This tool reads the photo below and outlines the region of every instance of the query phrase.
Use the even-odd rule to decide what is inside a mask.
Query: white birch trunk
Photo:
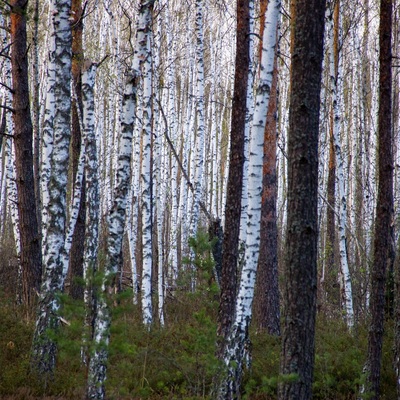
[[[18,205],[18,198],[16,181],[15,162],[15,158],[13,148],[13,143],[11,138],[7,138],[5,141],[5,153],[6,175],[6,187],[8,207],[10,214],[13,230],[15,245],[16,254],[18,259],[20,258],[20,254],[21,248],[20,238],[19,217],[17,203]],[[20,279],[22,279],[22,273],[21,266],[22,265],[18,264],[18,284],[20,283]],[[7,116],[8,122],[11,122],[11,118]],[[9,125],[11,129],[13,125]],[[10,117],[12,115],[9,113]]]
[[[194,68],[192,59],[189,53],[189,64],[188,95],[186,107],[186,121],[184,129],[183,157],[182,164],[185,171],[188,171],[190,159],[190,149],[192,145],[192,137],[191,132],[193,131],[194,119],[193,107],[194,109],[193,92]],[[188,248],[189,228],[190,218],[186,218],[191,207],[188,206],[190,199],[193,195],[185,179],[181,179],[180,190],[181,195],[180,198],[180,202],[178,218],[181,222],[181,245],[182,253]],[[193,166],[193,161],[190,165]],[[190,176],[192,180],[192,175],[190,175]]]
[[[7,202],[12,224],[15,246],[16,255],[18,260],[17,282],[16,291],[16,298],[17,304],[22,304],[22,266],[19,261],[21,256],[20,224],[18,209],[18,194],[16,180],[16,174],[15,157],[12,138],[7,138],[5,141],[5,153],[6,175]],[[9,131],[12,135],[13,124],[10,112],[7,117],[7,123],[11,130]]]
[[[94,309],[92,288],[89,286],[94,276],[94,272],[97,271],[97,260],[99,241],[100,202],[99,193],[97,146],[95,123],[95,112],[94,89],[95,79],[97,64],[85,63],[82,75],[82,99],[83,107],[82,130],[82,146],[85,150],[84,157],[84,165],[86,202],[85,239],[83,259],[83,277],[85,282],[84,297],[84,301],[86,308],[86,317],[85,326],[89,328],[89,320],[92,316]],[[88,354],[84,354],[85,361]],[[83,350],[87,353],[87,347]]]
[[[15,154],[13,141],[11,137],[3,139],[5,143],[5,154],[6,186],[8,206],[10,213],[13,229],[16,253],[18,260],[20,260],[21,246],[19,220],[18,205],[18,196],[16,180]],[[9,88],[12,88],[11,69],[11,64],[10,59],[5,58],[4,62],[5,78],[6,83]],[[14,123],[11,112],[6,110],[6,126],[8,134],[12,135],[14,132]],[[4,102],[7,107],[12,108],[12,94],[5,88]],[[19,261],[18,264],[18,285],[22,285],[22,267]],[[3,43],[6,38],[5,33]]]
[[[341,63],[337,60],[338,65],[337,72],[335,70],[335,61],[333,35],[331,35],[330,51],[330,70],[331,92],[333,112],[333,134],[335,154],[337,163],[338,190],[339,202],[339,213],[338,217],[339,233],[340,265],[340,284],[345,305],[347,326],[350,330],[354,324],[354,313],[352,295],[352,288],[351,279],[348,262],[348,258],[346,244],[346,232],[347,204],[345,190],[345,181],[343,167],[343,160],[340,141],[341,109],[340,105],[341,75]],[[329,19],[333,22],[333,18]],[[341,29],[339,25],[338,29]]]
[[[62,271],[62,280],[64,283],[68,271],[69,265],[70,253],[74,232],[78,217],[80,207],[81,199],[82,185],[84,172],[85,156],[85,148],[83,143],[80,148],[80,152],[75,182],[73,186],[74,190],[73,190],[70,208],[68,215],[69,215],[69,218],[67,226],[66,233],[64,248],[62,259],[63,268]],[[81,115],[79,107],[77,107],[78,118],[81,126],[83,126],[82,115]]]
[[[131,264],[132,281],[133,291],[133,303],[137,305],[138,299],[138,293],[139,283],[137,267],[136,254],[135,255],[138,235],[138,219],[139,217],[138,208],[140,188],[139,180],[140,170],[140,140],[135,128],[134,139],[134,145],[132,165],[132,174],[131,193],[129,194],[130,214],[128,217],[128,224],[127,228],[129,248]]]
[[[163,152],[163,124],[159,123],[154,125],[155,133],[155,137],[153,147],[154,160],[153,167],[153,192],[155,195],[155,224],[157,228],[157,240],[158,258],[157,262],[158,272],[158,291],[158,318],[160,326],[164,326],[164,302],[165,296],[164,273],[164,257],[163,234],[163,222],[165,210],[164,201],[165,180],[163,178],[163,169],[164,165]],[[157,23],[157,29],[154,41],[154,69],[153,90],[156,100],[153,104],[155,118],[160,121],[160,114],[163,110],[159,108],[161,93],[159,71],[160,67],[161,45],[163,21],[160,13]],[[168,5],[161,2],[159,9],[166,7],[166,11],[168,11]],[[168,31],[171,29],[168,26]],[[169,21],[168,15],[167,20]]]
[[[255,80],[254,61],[254,37],[255,29],[254,6],[254,1],[249,1],[249,29],[250,33],[249,42],[249,69],[248,78],[247,97],[246,101],[247,103],[246,118],[244,138],[244,147],[243,182],[242,189],[241,214],[239,240],[239,249],[246,241],[247,230],[246,226],[247,220],[248,192],[248,182],[249,176],[247,173],[249,165],[249,147],[252,128],[252,120],[255,106],[254,85]]]
[[[7,213],[6,211],[7,205],[6,184],[7,180],[6,175],[6,166],[5,153],[4,144],[2,147],[2,161],[1,165],[2,169],[1,174],[0,197],[0,227],[1,225],[0,232],[1,236],[4,237],[5,235],[6,223],[6,219]]]
[[[222,189],[221,191],[220,212],[221,217],[222,215],[221,222],[221,226],[224,226],[225,222],[225,206],[226,202],[227,186],[228,176],[229,172],[228,161],[230,157],[230,135],[228,135],[227,148],[226,156],[224,162],[225,160],[225,167],[221,176],[221,185]],[[231,91],[230,82],[234,81],[233,71],[230,68],[227,75],[231,78],[226,81],[226,92]],[[227,95],[225,99],[224,109],[228,111],[231,115],[229,108],[229,100]],[[223,122],[221,120],[221,132],[222,130],[222,126]],[[231,116],[230,114],[228,118],[230,120]]]
[[[176,150],[179,149],[179,138],[177,134],[178,127],[177,123],[175,101],[176,95],[175,86],[176,88],[175,71],[175,59],[176,55],[175,46],[175,41],[173,37],[172,26],[173,21],[170,15],[168,4],[166,6],[166,12],[167,48],[167,63],[168,67],[167,72],[168,98],[168,104],[167,117],[169,126],[165,129],[169,132],[169,136]],[[172,203],[171,206],[171,212],[170,233],[169,246],[170,260],[169,265],[172,273],[170,275],[173,282],[177,279],[178,269],[178,249],[177,242],[178,224],[177,220],[178,216],[179,199],[178,192],[178,167],[176,157],[172,157],[171,161],[170,178],[170,190]]]
[[[50,197],[48,185],[50,180],[51,170],[51,161],[53,146],[53,124],[55,109],[55,94],[54,90],[56,77],[54,67],[53,69],[49,64],[47,72],[47,91],[43,125],[42,138],[41,161],[41,169],[40,180],[42,201],[42,242],[44,243],[46,239],[46,229],[48,217],[48,208]],[[51,40],[51,45],[55,46],[54,42]],[[51,53],[55,51],[55,49],[50,49]]]
[[[260,64],[260,79],[257,87],[253,123],[253,129],[250,141],[248,195],[247,228],[245,251],[245,261],[241,275],[235,313],[235,319],[224,350],[224,362],[227,370],[226,378],[219,388],[218,399],[226,399],[227,394],[238,393],[241,381],[243,365],[247,355],[248,335],[256,274],[259,253],[262,181],[263,151],[263,144],[270,90],[272,82],[274,58],[280,9],[281,5],[280,0],[271,0],[266,11],[263,39],[263,46]]]
[[[191,219],[190,231],[189,233],[191,237],[196,237],[200,210],[199,202],[201,201],[204,160],[205,128],[204,84],[204,51],[203,22],[204,0],[196,0],[196,16],[195,20],[196,42],[196,65],[197,69],[196,80],[196,117],[197,121],[196,130],[196,154],[194,162],[195,168],[195,177],[193,181],[194,189]],[[193,258],[193,253],[190,257]]]
[[[98,297],[94,326],[93,341],[94,349],[90,359],[89,367],[87,393],[88,398],[101,399],[105,398],[105,391],[104,382],[106,378],[108,353],[109,331],[111,320],[109,308],[106,302],[106,293],[111,289],[122,264],[122,244],[124,232],[127,200],[128,188],[130,182],[133,128],[135,117],[136,100],[137,76],[133,74],[128,76],[124,93],[123,104],[123,112],[121,118],[121,134],[118,145],[118,161],[113,192],[113,204],[108,216],[107,256],[103,282],[101,290],[103,294]]]
[[[54,372],[56,352],[56,342],[47,334],[48,330],[57,329],[59,323],[57,315],[59,304],[56,293],[63,289],[62,256],[64,249],[66,221],[66,191],[68,174],[69,146],[71,133],[70,128],[71,96],[70,88],[71,76],[71,44],[72,38],[69,18],[71,5],[70,0],[53,0],[50,5],[51,25],[50,53],[48,68],[48,99],[46,106],[43,140],[44,151],[42,168],[43,178],[42,182],[44,215],[43,222],[43,277],[39,302],[39,309],[34,336],[32,354],[32,364],[37,373],[41,374],[43,379],[47,379]]]
[[[152,128],[151,124],[152,120],[152,102],[151,98],[152,92],[152,85],[151,56],[150,43],[151,37],[149,32],[151,21],[151,12],[149,12],[146,26],[147,28],[147,33],[145,38],[147,50],[146,58],[143,64],[143,106],[142,149],[143,153],[141,176],[141,200],[142,218],[143,262],[142,285],[141,289],[142,297],[142,303],[143,321],[146,326],[152,324],[152,297],[151,293],[152,289],[151,281],[152,277],[152,263],[153,259],[152,254],[152,192],[151,188],[152,184],[151,180],[151,154]]]

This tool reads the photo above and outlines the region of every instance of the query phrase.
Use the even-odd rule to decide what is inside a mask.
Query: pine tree
[[[380,5],[379,45],[380,49],[379,60],[379,100],[378,123],[378,196],[376,206],[373,264],[371,271],[371,300],[370,307],[371,319],[368,338],[368,351],[367,360],[365,365],[366,383],[361,389],[361,393],[368,393],[371,399],[380,399],[380,377],[384,323],[386,267],[388,262],[388,253],[390,237],[390,231],[393,215],[393,160],[392,137],[392,70],[391,63],[392,57],[391,48],[393,3],[389,0],[381,0]]]
[[[318,146],[321,72],[322,68],[325,0],[295,0],[294,5],[293,36],[288,145],[288,208],[284,271],[285,280],[284,301],[284,324],[281,359],[281,374],[297,378],[284,380],[280,385],[279,394],[280,399],[302,400],[311,398],[313,376],[317,273],[317,244],[318,238],[317,215],[318,191]]]
[[[16,168],[16,177],[18,200],[19,225],[21,245],[21,253],[20,258],[22,273],[23,301],[25,305],[32,310],[36,302],[41,283],[42,265],[39,231],[37,217],[33,169],[33,129],[30,111],[30,104],[28,74],[27,29],[26,15],[28,6],[28,1],[11,1],[11,38],[12,46],[11,53],[12,75],[12,100],[14,128],[14,140]]]

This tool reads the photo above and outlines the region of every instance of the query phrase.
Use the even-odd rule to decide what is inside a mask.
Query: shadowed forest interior
[[[400,399],[400,195],[400,120],[399,105],[400,9],[396,0],[0,0],[0,361],[0,398],[11,399],[57,398],[114,399]]]

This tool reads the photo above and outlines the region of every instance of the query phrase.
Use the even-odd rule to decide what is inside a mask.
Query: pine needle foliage
[[[165,306],[166,323],[164,327],[153,325],[150,330],[142,324],[140,304],[133,304],[131,290],[124,291],[112,299],[113,324],[111,329],[110,354],[106,387],[109,400],[146,399],[152,400],[171,399],[212,399],[213,381],[220,367],[215,354],[216,328],[219,294],[213,275],[212,244],[204,231],[191,241],[195,256],[193,273],[196,278],[196,289],[191,292],[189,284],[194,275],[180,276],[177,287],[167,289]],[[26,321],[22,307],[16,305],[14,296],[2,293],[0,297],[0,380],[0,399],[30,399],[83,399],[85,394],[86,366],[82,364],[81,351],[89,336],[83,327],[85,312],[82,302],[76,301],[65,295],[60,296],[62,323],[56,338],[59,349],[55,376],[44,391],[29,374],[29,354],[34,327],[32,323]],[[362,370],[367,344],[368,327],[360,323],[356,332],[350,334],[341,316],[326,317],[321,314],[317,317],[316,352],[313,391],[313,399],[351,400],[357,398],[358,390],[363,381]],[[279,376],[281,339],[251,329],[250,333],[252,344],[252,364],[244,377],[242,398],[246,400],[272,400],[277,398],[277,388],[279,383],[285,380],[296,380],[297,376]],[[381,399],[386,400],[396,398],[395,378],[392,366],[393,350],[393,323],[388,321],[384,339]]]

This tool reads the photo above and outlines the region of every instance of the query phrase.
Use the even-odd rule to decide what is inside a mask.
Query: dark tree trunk
[[[277,142],[276,119],[278,97],[277,88],[278,73],[277,68],[277,54],[275,54],[274,65],[274,70],[267,115],[264,139],[263,186],[261,210],[260,235],[260,248],[254,305],[255,317],[255,321],[259,330],[264,330],[273,335],[280,335],[280,309],[278,277],[277,234],[278,234],[276,209],[277,191],[276,156]],[[261,17],[261,26],[264,26],[264,24]],[[259,32],[262,38],[263,33]],[[265,19],[265,10],[263,14]]]
[[[218,321],[218,333],[223,342],[229,331],[234,316],[236,300],[237,284],[238,249],[240,221],[244,155],[244,136],[246,109],[246,101],[249,61],[249,0],[237,0],[237,35],[235,69],[234,91],[232,108],[231,131],[231,142],[225,213],[225,222],[221,277],[221,291]]]
[[[394,349],[395,353],[394,358],[394,365],[396,376],[396,380],[397,398],[400,399],[400,239],[398,239],[397,246],[397,251],[395,263],[394,267],[395,291],[394,317],[395,325]]]
[[[76,98],[73,98],[71,103],[72,119],[71,141],[72,157],[71,163],[72,169],[73,182],[75,182],[79,161],[81,146],[81,128],[79,118],[78,107],[82,116],[82,87],[81,78],[83,59],[82,37],[83,29],[81,0],[72,0],[71,13],[74,17],[74,21],[72,25],[72,69],[71,69],[74,88],[75,88]],[[85,183],[82,181],[82,188],[80,206],[73,237],[70,253],[70,263],[69,274],[70,284],[69,293],[73,299],[83,300],[84,287],[81,281],[83,277],[83,259],[85,235],[85,220],[86,216],[85,197]]]
[[[322,67],[325,0],[296,0],[295,5],[295,18],[293,24],[293,43],[290,100],[288,151],[288,206],[285,260],[284,325],[281,361],[281,374],[286,375],[294,375],[295,379],[286,380],[279,386],[279,399],[303,400],[311,398],[313,377],[317,276],[317,249],[318,233],[317,229],[318,147],[321,74]]]
[[[330,309],[330,304],[337,310],[340,306],[340,300],[337,289],[338,285],[337,277],[338,273],[337,268],[335,268],[335,197],[336,189],[335,185],[336,177],[336,164],[333,133],[333,110],[331,110],[331,118],[329,149],[329,165],[327,187],[327,198],[328,202],[327,213],[325,254],[326,260],[324,281],[323,282],[322,292],[325,297],[326,304]],[[324,298],[319,300],[323,302]]]
[[[392,0],[381,0],[379,37],[380,49],[379,62],[380,66],[379,75],[379,99],[378,122],[378,191],[374,238],[374,254],[370,280],[371,284],[370,312],[371,318],[368,340],[368,354],[365,368],[366,376],[366,384],[364,391],[373,397],[368,398],[379,399],[380,376],[384,322],[385,294],[386,267],[389,257],[388,250],[390,246],[390,228],[392,223],[393,207],[393,157],[391,120],[392,116],[391,89],[391,61],[392,57],[391,50],[392,20]]]
[[[6,134],[6,114],[7,110],[5,109],[4,108],[1,115],[0,130],[0,153],[2,149],[4,135]],[[4,104],[5,106],[5,103]]]
[[[16,159],[16,174],[18,197],[18,208],[20,223],[23,302],[31,310],[35,303],[40,289],[42,266],[40,240],[37,221],[33,169],[33,131],[30,111],[28,73],[26,17],[28,2],[24,0],[16,0],[11,3],[11,35],[12,49],[11,54],[13,93],[14,142]]]
[[[32,77],[33,82],[32,87],[33,87],[32,100],[33,132],[34,141],[33,166],[35,195],[37,210],[37,221],[40,235],[42,231],[42,206],[40,190],[40,150],[41,144],[40,121],[40,91],[39,68],[39,46],[38,42],[39,28],[39,0],[35,0],[33,18],[34,22],[32,42],[33,53],[32,60],[32,66],[33,70]],[[41,239],[41,235],[40,236],[40,246],[42,246]]]

